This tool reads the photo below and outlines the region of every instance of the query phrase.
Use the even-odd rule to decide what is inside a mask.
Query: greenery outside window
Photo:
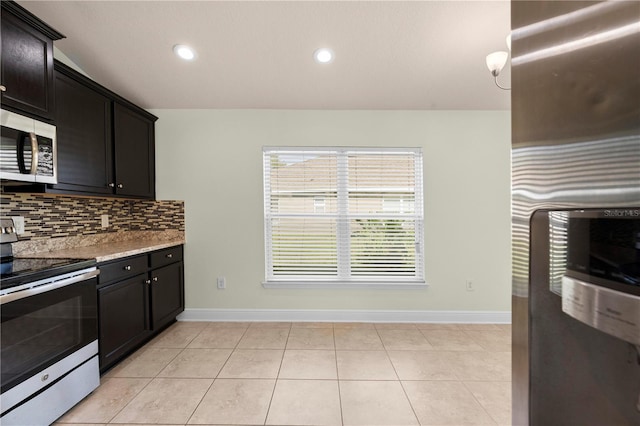
[[[263,151],[266,287],[296,287],[362,285],[424,286],[422,152],[417,148],[404,149],[388,148],[289,148],[265,147]]]

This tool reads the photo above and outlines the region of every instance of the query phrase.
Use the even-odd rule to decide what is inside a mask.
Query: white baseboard
[[[370,311],[360,310],[287,310],[265,309],[198,309],[192,308],[186,310],[176,318],[180,321],[271,321],[302,322],[412,322],[419,323],[486,323],[511,324],[511,311],[440,311],[374,310]]]

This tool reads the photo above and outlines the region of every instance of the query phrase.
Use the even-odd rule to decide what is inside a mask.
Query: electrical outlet
[[[466,283],[466,291],[471,292],[469,291],[474,291],[475,289],[473,281],[469,280],[467,280]]]
[[[101,226],[103,229],[109,227],[109,215],[107,214],[102,214],[101,217]]]
[[[224,277],[218,277],[217,280],[217,288],[220,289],[225,289],[226,287],[226,278]]]
[[[10,217],[13,221],[14,226],[17,235],[20,235],[25,233],[25,218],[21,216],[12,216],[14,217]]]

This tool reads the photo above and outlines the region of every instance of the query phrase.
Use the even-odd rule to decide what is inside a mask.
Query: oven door
[[[99,272],[93,268],[74,277],[68,278],[36,287],[0,296],[1,329],[0,340],[1,391],[3,395],[3,411],[9,408],[5,403],[6,392],[73,353],[97,340],[97,276]],[[55,381],[55,377],[42,377],[42,382]],[[40,383],[44,387],[49,383]]]

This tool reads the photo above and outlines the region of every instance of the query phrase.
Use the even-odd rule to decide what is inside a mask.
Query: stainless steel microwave
[[[8,181],[57,184],[57,176],[56,128],[52,125],[8,111],[0,110],[1,137],[0,142],[0,178],[3,182]]]

